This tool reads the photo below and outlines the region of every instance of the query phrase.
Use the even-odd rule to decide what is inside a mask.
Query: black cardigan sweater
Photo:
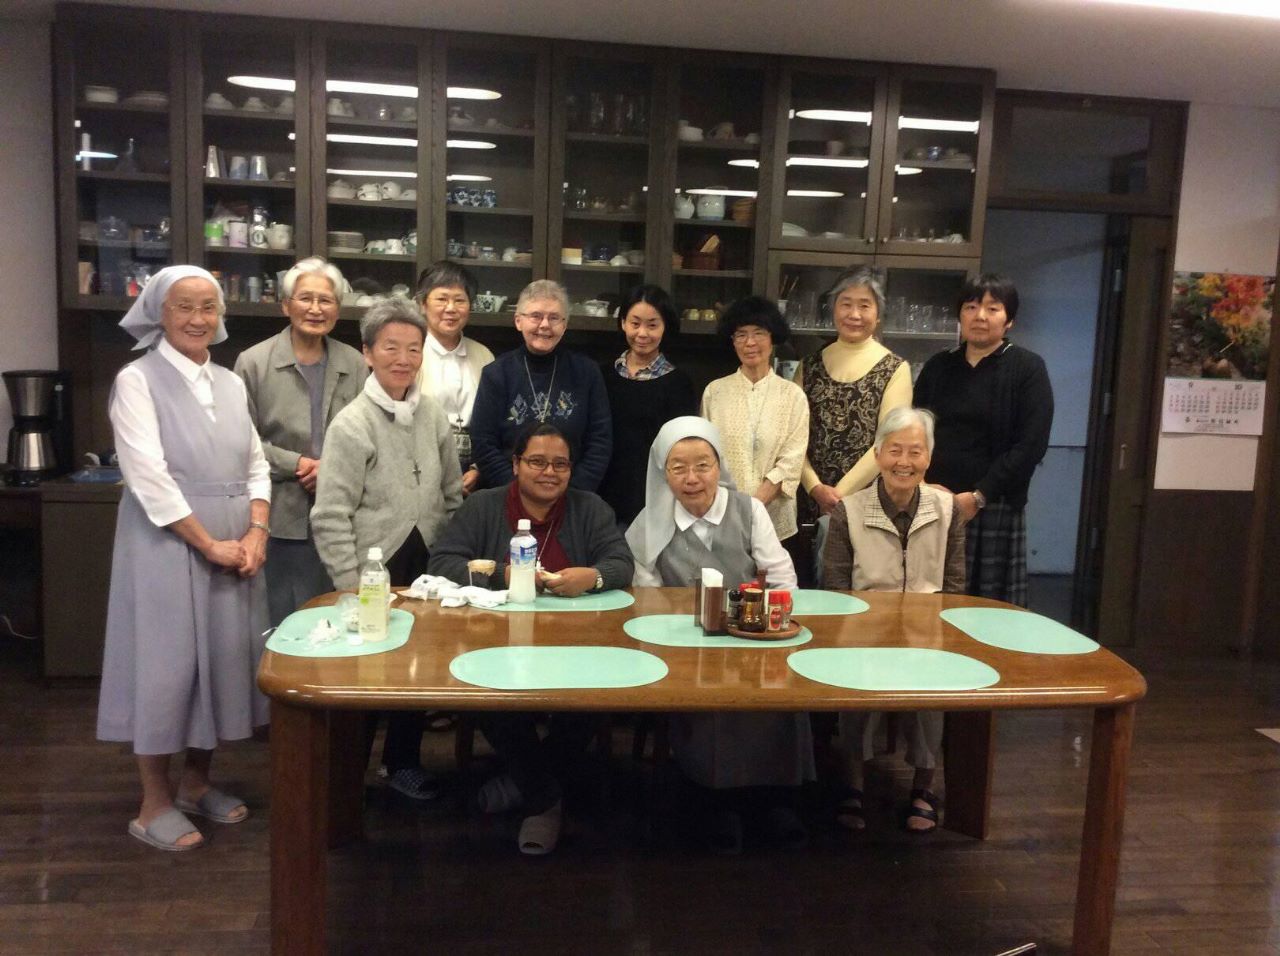
[[[926,479],[957,493],[979,490],[989,502],[1001,501],[1013,507],[1025,507],[1031,476],[1047,450],[1054,411],[1052,388],[1043,359],[1035,353],[1007,342],[975,366],[968,365],[964,345],[935,355],[924,366],[914,387],[914,405],[930,409],[937,416],[935,449]]]
[[[442,576],[464,586],[469,583],[467,561],[481,558],[494,559],[498,565],[489,586],[495,589],[506,588],[504,573],[508,560],[510,541],[515,532],[507,523],[505,507],[507,487],[480,490],[468,496],[432,547],[427,570],[429,574]],[[566,492],[566,505],[563,525],[555,534],[573,567],[595,567],[603,579],[605,589],[627,588],[632,582],[634,561],[625,540],[619,531],[612,510],[594,493],[569,488]]]

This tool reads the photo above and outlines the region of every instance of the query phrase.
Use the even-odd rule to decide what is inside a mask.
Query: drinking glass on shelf
[[[892,296],[887,301],[886,315],[884,319],[884,325],[887,330],[897,330],[902,327],[904,320],[904,314],[906,310],[906,296]]]
[[[915,303],[910,303],[906,309],[903,330],[909,333],[914,333],[919,331],[920,321],[920,306]]]
[[[931,333],[935,330],[934,321],[934,307],[931,305],[921,305],[919,315],[919,331],[923,333]]]

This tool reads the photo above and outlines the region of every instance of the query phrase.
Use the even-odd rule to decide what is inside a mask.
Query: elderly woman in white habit
[[[261,569],[265,558],[271,485],[268,465],[248,410],[242,379],[211,361],[209,346],[225,339],[223,295],[217,281],[204,269],[178,265],[161,270],[149,282],[120,324],[148,353],[117,373],[108,409],[125,484],[116,526],[97,731],[100,740],[131,742],[141,776],[143,804],[127,832],[163,851],[191,850],[205,841],[187,815],[236,824],[249,816],[243,800],[212,788],[209,777],[212,752],[220,741],[246,738],[268,719],[267,702],[254,683],[267,625],[267,601]],[[185,761],[175,794],[169,775],[170,756],[185,751]]]
[[[792,561],[780,542],[764,504],[736,488],[728,471],[722,468],[723,449],[718,428],[704,419],[688,415],[668,422],[658,433],[649,454],[645,506],[626,534],[636,562],[634,586],[689,586],[705,567],[721,571],[727,586],[756,578],[757,570],[764,570],[768,588],[795,588],[797,581]],[[814,777],[812,738],[806,713],[710,713],[678,715],[672,719],[673,750],[684,773],[703,789],[711,812],[706,829],[712,850],[730,855],[742,851],[744,815],[761,814],[773,839],[784,845],[801,846],[808,837],[794,807],[801,783]]]

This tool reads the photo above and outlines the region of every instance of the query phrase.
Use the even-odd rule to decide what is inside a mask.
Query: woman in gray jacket
[[[407,299],[393,298],[371,306],[360,323],[364,357],[371,371],[360,394],[335,418],[329,430],[311,518],[318,552],[337,588],[354,589],[369,548],[381,548],[392,585],[405,587],[426,569],[430,548],[462,500],[462,480],[452,432],[441,406],[420,393],[416,380],[422,358],[427,325],[415,305]],[[422,716],[412,711],[390,714],[383,758],[392,788],[413,800],[432,799],[440,788],[424,774],[420,765]]]
[[[334,418],[359,393],[367,372],[360,352],[330,337],[347,284],[339,268],[317,256],[299,261],[285,275],[281,285],[283,311],[290,321],[286,329],[241,353],[233,368],[245,383],[251,419],[259,435],[271,472],[273,508],[265,572],[270,620],[273,627],[311,598],[331,590],[333,586],[317,553],[308,520],[327,428]]]

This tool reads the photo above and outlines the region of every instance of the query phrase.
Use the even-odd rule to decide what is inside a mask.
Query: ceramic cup
[[[383,251],[387,254],[394,255],[405,255],[405,246],[403,240],[398,238],[384,239],[384,247]]]
[[[249,166],[249,179],[257,181],[265,181],[269,179],[269,175],[266,157],[262,154],[256,154],[250,157]]]
[[[386,249],[385,240],[370,240],[365,247],[365,252],[372,254],[380,254],[385,253]]]
[[[272,223],[268,229],[267,234],[267,239],[269,247],[274,250],[283,250],[291,248],[293,240],[293,226],[283,223]]]
[[[259,96],[251,96],[246,99],[242,109],[252,111],[266,111],[267,107],[264,101]]]
[[[400,198],[402,190],[401,185],[393,180],[389,180],[382,183],[380,187],[380,194],[382,199],[391,200],[396,200]]]
[[[399,197],[401,201],[416,201],[417,197],[417,193],[416,189],[403,189]]]
[[[228,165],[228,174],[229,178],[242,180],[248,178],[249,172],[249,165],[248,160],[245,156],[239,155],[234,155],[230,157]]]
[[[381,187],[376,183],[365,183],[360,186],[357,191],[357,198],[366,201],[376,201],[382,198]]]
[[[326,108],[326,112],[331,116],[343,116],[343,104],[340,98],[336,97],[331,97],[328,101]]]
[[[226,227],[228,245],[233,248],[247,248],[248,244],[248,223],[244,220],[227,220]]]
[[[501,255],[502,261],[513,262],[516,260],[517,250],[515,246],[510,246],[503,249],[502,256]]]
[[[711,128],[709,136],[714,139],[731,139],[735,137],[735,128],[732,122],[725,121],[718,124]]]

